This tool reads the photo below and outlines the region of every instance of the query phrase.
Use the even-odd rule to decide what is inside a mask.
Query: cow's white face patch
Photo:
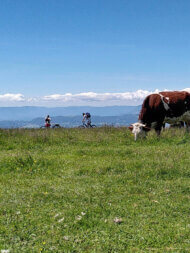
[[[135,141],[136,141],[138,136],[142,134],[144,134],[143,126],[144,128],[145,126],[145,125],[141,123],[137,122],[137,123],[132,124],[133,128],[132,133],[133,133],[135,137]]]

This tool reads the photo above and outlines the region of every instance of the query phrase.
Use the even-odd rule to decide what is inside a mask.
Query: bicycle
[[[45,126],[47,125],[40,126],[40,129],[48,129],[52,128],[53,129],[57,128],[61,128],[60,124],[57,123],[49,126]]]
[[[90,124],[83,123],[83,125],[81,125],[77,128],[96,128],[97,126],[93,124],[93,126],[90,122]]]

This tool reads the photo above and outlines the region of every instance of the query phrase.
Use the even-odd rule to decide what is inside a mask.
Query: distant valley
[[[107,124],[117,126],[128,125],[136,121],[137,121],[139,111],[141,106],[112,106],[108,107],[57,107],[53,108],[41,107],[0,107],[0,128],[18,128],[22,127],[31,128],[37,128],[44,125],[44,119],[47,114],[49,114],[52,120],[52,124],[57,123],[64,127],[75,127],[81,124],[82,118],[82,112],[90,112],[92,116],[92,122],[98,126]]]

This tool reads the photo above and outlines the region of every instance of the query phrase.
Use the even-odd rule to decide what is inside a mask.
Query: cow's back
[[[189,93],[185,91],[175,91],[171,92],[160,92],[160,93],[166,101],[168,105],[167,116],[174,117],[179,117],[185,113],[185,112],[190,111],[190,93]]]

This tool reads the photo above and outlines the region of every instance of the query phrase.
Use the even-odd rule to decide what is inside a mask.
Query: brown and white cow
[[[156,134],[160,135],[161,129],[164,123],[174,124],[174,123],[182,121],[188,126],[190,122],[190,93],[183,91],[165,91],[158,93],[149,95],[145,99],[142,106],[137,123],[132,124],[129,128],[134,135],[136,140],[139,135],[145,135],[145,133],[153,128],[158,133]]]

